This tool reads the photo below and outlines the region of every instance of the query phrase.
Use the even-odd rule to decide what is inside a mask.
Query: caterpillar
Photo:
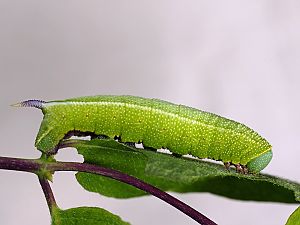
[[[227,169],[231,165],[236,166],[237,171],[243,173],[258,173],[268,165],[272,158],[271,145],[262,137],[256,132],[243,124],[220,116],[212,113],[203,111],[183,105],[179,105],[157,99],[149,99],[140,97],[130,96],[98,95],[74,98],[63,100],[45,102],[41,100],[28,100],[14,105],[16,106],[27,107],[34,107],[42,110],[44,116],[38,133],[35,142],[37,149],[47,154],[56,153],[59,148],[62,140],[66,139],[73,135],[98,135],[113,138],[117,136],[120,142],[138,143],[142,143],[144,147],[154,148],[155,149],[166,148],[175,154],[180,155],[190,154],[199,158],[207,158],[222,161]]]

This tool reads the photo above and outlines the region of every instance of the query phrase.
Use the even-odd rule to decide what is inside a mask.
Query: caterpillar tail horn
[[[39,100],[25,100],[27,101],[18,102],[20,103],[13,104],[10,106],[17,107],[32,107],[40,109],[43,109],[45,101]]]

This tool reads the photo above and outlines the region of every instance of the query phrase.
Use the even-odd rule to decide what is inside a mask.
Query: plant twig
[[[112,169],[85,163],[61,162],[56,162],[44,163],[37,160],[21,159],[14,158],[0,157],[0,169],[16,170],[30,172],[38,174],[38,171],[42,168],[50,172],[61,171],[75,171],[91,173],[100,175],[112,178],[119,181],[126,183],[149,193],[162,200],[168,203],[199,223],[205,225],[217,225],[215,223],[199,212],[186,204],[165,192],[159,189],[136,178]],[[52,206],[56,205],[54,197],[51,189],[48,182],[42,181],[41,186],[42,184],[43,190],[51,213]]]
[[[0,157],[0,169],[12,170],[29,172],[34,173],[36,173],[40,169],[42,164],[37,160],[29,159],[22,159],[6,157]]]
[[[57,207],[57,206],[54,195],[53,194],[51,187],[47,179],[43,177],[39,177],[39,181],[45,196],[49,209],[51,215],[52,215],[53,209]]]
[[[75,171],[92,173],[112,178],[119,181],[129,184],[135,187],[153,195],[158,198],[168,203],[181,211],[199,223],[203,224],[212,225],[217,224],[212,221],[191,207],[179,200],[165,192],[159,189],[136,178],[120,172],[115,170],[85,163],[58,162],[54,163],[49,163],[46,168],[50,171]]]

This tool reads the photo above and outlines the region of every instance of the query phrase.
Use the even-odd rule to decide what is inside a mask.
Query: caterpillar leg
[[[248,168],[245,166],[238,163],[239,164],[234,164],[230,162],[224,162],[224,165],[227,170],[229,170],[229,169],[231,165],[235,166],[236,170],[236,172],[243,174],[248,174]]]
[[[152,147],[144,146],[144,149],[147,150],[155,152],[158,150]]]
[[[136,148],[135,147],[135,143],[133,142],[124,142],[124,144],[130,147]]]
[[[93,135],[89,135],[91,136],[91,140],[96,139],[109,139],[110,137],[106,135],[102,135],[92,134]]]
[[[243,172],[244,174],[248,174],[248,172],[249,172],[247,167],[246,166],[242,166]]]
[[[241,165],[239,163],[235,165],[236,169],[236,172],[241,173],[243,173],[243,169]]]
[[[229,169],[231,165],[231,163],[229,162],[224,162],[225,169],[228,170],[229,170]]]
[[[71,130],[64,135],[63,139],[59,142],[55,148],[50,151],[47,152],[47,155],[53,155],[57,154],[58,150],[62,148],[71,147],[73,146],[74,140],[70,139],[72,136],[81,137],[85,137],[90,136],[92,141],[92,139],[108,139],[109,137],[105,135],[100,135],[96,134],[93,132],[84,132],[77,130]]]
[[[183,156],[182,155],[177,153],[172,153],[172,156],[177,157],[175,158],[179,158]]]
[[[78,130],[72,130],[68,132],[67,132],[64,137],[63,139],[68,139],[72,137],[72,136],[81,137],[85,137],[90,136],[92,138],[96,136],[100,136],[98,135],[93,132],[85,132]]]
[[[121,137],[119,136],[114,136],[114,140],[120,142],[121,142]]]
[[[236,171],[239,173],[244,174],[248,174],[248,168],[245,166],[240,164],[236,164],[235,167],[236,167]]]
[[[81,137],[85,137],[90,136],[92,140],[93,139],[108,139],[109,137],[109,136],[101,134],[97,134],[93,132],[84,132],[77,130],[73,130],[69,131],[69,132],[65,134],[64,138],[63,138],[64,140],[67,139],[71,138],[72,136]]]
[[[120,136],[116,136],[115,135],[114,140],[120,143],[122,143],[130,147],[136,148],[135,147],[135,142],[130,142],[124,141],[126,142],[122,141],[122,137]]]

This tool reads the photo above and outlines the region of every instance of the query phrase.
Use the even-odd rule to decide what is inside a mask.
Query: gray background
[[[50,100],[86,95],[105,94],[127,94],[158,98],[207,110],[243,122],[259,132],[273,144],[274,158],[264,172],[300,181],[299,165],[299,143],[300,109],[299,105],[300,39],[300,1],[294,1],[73,1],[35,1],[0,0],[0,130],[1,142],[0,155],[16,157],[40,157],[32,145],[42,117],[41,111],[30,109],[17,109],[8,106],[12,103],[31,98]],[[57,173],[54,178],[53,188],[59,205],[63,208],[85,205],[105,207],[133,224],[197,224],[175,209],[152,197],[145,197],[128,200],[116,200],[86,192],[76,183],[73,173]],[[47,206],[35,175],[18,172],[0,171],[0,224],[10,225],[25,224],[48,225],[50,221]],[[208,194],[173,194],[221,224],[283,224],[296,205],[236,201]],[[64,160],[82,160],[73,149],[61,151],[58,158]]]

